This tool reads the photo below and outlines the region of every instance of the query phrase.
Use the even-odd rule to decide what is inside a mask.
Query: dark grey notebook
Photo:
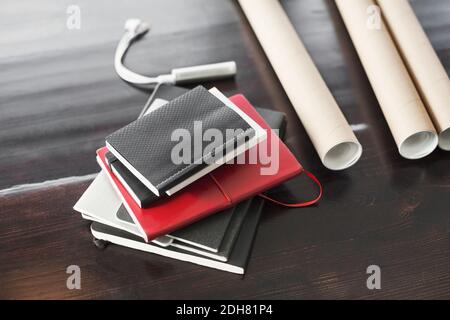
[[[264,201],[260,197],[256,197],[250,202],[247,214],[245,215],[233,248],[230,253],[226,262],[219,261],[172,246],[164,247],[159,246],[153,243],[147,243],[142,239],[134,235],[118,229],[96,222],[91,223],[91,231],[95,238],[117,244],[123,246],[150,252],[175,259],[186,261],[209,267],[234,273],[243,274],[246,267],[256,233]],[[126,254],[126,250],[122,253]]]
[[[202,86],[199,86],[170,101],[164,108],[160,108],[118,130],[106,138],[107,147],[143,184],[158,196],[167,190],[179,184],[206,166],[217,160],[216,155],[220,155],[233,149],[255,135],[255,130],[235,111],[226,105]],[[191,151],[189,155],[184,154],[177,159],[173,160],[174,148],[183,140],[182,134],[186,135],[193,140],[186,148]],[[205,141],[196,138],[200,131],[201,135],[209,129],[219,130],[226,139],[210,141]],[[203,152],[206,148],[213,152]]]
[[[230,244],[224,247],[230,247],[239,229],[240,223],[247,210],[246,206],[238,206],[227,209],[196,222],[182,229],[177,230],[167,235],[169,237],[185,244],[215,253],[219,252],[221,245],[224,240],[227,230],[232,221],[234,221],[233,226],[230,230],[226,241]],[[123,205],[122,205],[117,212],[117,219],[130,223],[134,223],[128,212]],[[227,255],[220,254],[223,257],[227,257]],[[229,252],[229,250],[225,250],[225,254]]]

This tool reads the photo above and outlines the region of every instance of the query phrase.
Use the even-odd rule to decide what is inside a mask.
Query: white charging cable
[[[165,74],[152,77],[142,75],[132,71],[123,65],[123,59],[127,51],[132,43],[148,32],[150,28],[148,24],[138,19],[128,19],[125,24],[125,33],[122,37],[116,49],[114,63],[115,69],[118,75],[124,80],[130,83],[138,85],[153,85],[165,83],[170,84],[177,84],[181,82],[190,82],[203,81],[221,78],[233,77],[236,73],[236,63],[232,61],[203,65],[172,69],[170,74]]]

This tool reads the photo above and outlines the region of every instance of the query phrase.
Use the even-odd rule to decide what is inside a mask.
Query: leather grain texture
[[[254,135],[254,131],[244,119],[201,86],[198,86],[168,103],[164,108],[160,108],[120,129],[106,138],[107,142],[154,186],[161,192],[177,184],[202,168],[205,163],[205,155],[194,153],[194,122],[201,121],[202,125],[201,134],[210,128],[219,129],[222,133],[223,137],[227,137],[226,129],[233,129],[237,133],[239,128],[250,136]],[[190,148],[190,160],[186,163],[176,164],[172,161],[171,154],[173,147],[181,142],[172,140],[172,133],[180,129],[186,129],[190,134],[191,139]],[[221,148],[223,141],[201,142],[201,152],[208,145],[212,144],[213,148]],[[238,139],[238,133],[227,142],[235,144],[243,143],[245,139]]]

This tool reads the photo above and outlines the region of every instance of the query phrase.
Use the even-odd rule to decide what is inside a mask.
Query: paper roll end
[[[437,134],[433,131],[422,131],[413,134],[405,139],[399,146],[399,151],[400,155],[407,159],[419,159],[424,157],[428,155],[437,147],[438,143],[438,138]]]
[[[448,127],[439,134],[439,140],[438,144],[440,149],[447,151],[450,151],[450,127]]]
[[[322,161],[325,167],[331,170],[342,170],[347,168],[351,166],[357,162],[361,156],[362,152],[362,146],[357,142],[351,141],[340,143],[330,149],[324,156]]]

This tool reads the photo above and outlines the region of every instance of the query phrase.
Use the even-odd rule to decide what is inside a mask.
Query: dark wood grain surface
[[[400,157],[360,63],[333,2],[314,0],[283,1],[283,5],[350,123],[358,129],[356,133],[364,148],[363,156],[355,166],[342,172],[331,172],[323,167],[238,5],[233,1],[87,1],[17,1],[3,0],[0,14],[0,298],[148,298],[153,299],[194,298],[284,298],[293,299],[316,298],[450,298],[450,154],[439,150],[422,160],[410,161]],[[160,74],[175,67],[230,60],[238,62],[237,79],[211,83],[228,94],[242,92],[256,105],[283,111],[288,115],[288,144],[303,165],[324,181],[325,193],[320,204],[310,208],[285,210],[270,204],[266,205],[246,274],[242,277],[190,264],[114,246],[100,252],[92,243],[88,224],[71,208],[99,170],[95,160],[95,149],[103,145],[104,137],[137,117],[148,94],[124,84],[113,72],[113,54],[125,20],[136,16],[152,23],[152,33],[133,47],[127,58],[129,67],[150,74]],[[413,7],[446,69],[450,70],[450,8],[448,0],[414,0]],[[371,291],[366,288],[366,267],[372,264],[380,265],[382,272],[382,289]],[[291,182],[279,195],[294,193],[305,199],[313,195],[312,186],[305,181]],[[81,30],[66,29],[66,9],[72,3],[81,7]],[[68,290],[66,268],[73,264],[81,266],[82,290]]]

